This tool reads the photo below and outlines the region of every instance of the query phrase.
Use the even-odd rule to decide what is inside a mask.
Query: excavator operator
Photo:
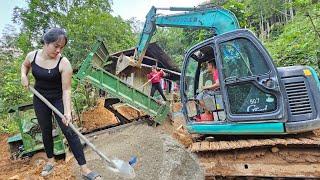
[[[220,86],[218,74],[218,71],[216,67],[215,61],[214,60],[212,61],[207,62],[207,68],[208,72],[212,74],[212,77],[213,81],[212,85],[207,85],[202,87],[202,92],[199,93],[196,98],[199,102],[200,106],[204,109],[204,113],[203,114],[199,114],[201,115],[195,119],[198,121],[209,121],[213,120],[213,116],[209,109],[206,107],[205,103],[205,99],[209,97],[214,96],[215,91],[219,90]]]

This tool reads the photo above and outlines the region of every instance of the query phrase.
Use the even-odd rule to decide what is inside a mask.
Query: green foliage
[[[180,66],[181,64],[182,66],[183,56],[184,52],[187,50],[186,42],[186,38],[185,38],[183,30],[178,28],[158,28],[156,34],[153,38],[153,40],[157,42],[162,49],[168,54],[169,54],[173,61]]]
[[[106,44],[108,45],[108,50],[111,52],[119,51],[133,46],[134,42],[134,36],[130,29],[130,25],[122,20],[122,19],[117,17],[113,17],[109,14],[104,12],[97,12],[94,10],[82,9],[75,9],[70,11],[67,17],[68,21],[64,22],[63,25],[68,31],[69,37],[73,37],[65,50],[66,56],[71,59],[74,65],[79,65],[85,57],[88,52],[91,48],[92,44],[94,44],[98,36],[106,40]],[[81,16],[78,15],[80,12]]]
[[[307,8],[311,3],[312,5],[312,0],[295,0],[293,3],[293,4],[295,7],[299,7],[300,9],[303,8],[301,9]]]
[[[284,27],[283,24],[279,23],[276,23],[272,25],[271,26],[270,39],[268,40],[274,40],[278,38],[283,32],[284,31]]]
[[[10,107],[19,104],[31,101],[30,93],[23,89],[20,83],[20,76],[19,71],[22,59],[21,57],[14,57],[10,54],[2,52],[0,54],[0,61],[2,65],[0,68],[0,77],[1,75],[0,82],[1,87],[0,90],[0,132],[15,132],[17,129],[16,123],[8,116],[7,112]]]
[[[20,81],[20,73],[19,73],[22,60],[22,58],[15,58],[11,57],[10,59],[6,60],[1,60],[1,62],[5,62],[0,68],[1,75],[2,77],[0,83],[1,84],[0,95],[1,103],[0,112],[6,112],[10,106],[21,103],[31,100],[29,95],[30,95],[26,90],[22,88]]]
[[[218,3],[214,2],[214,4],[217,4],[233,12],[237,17],[242,28],[246,27],[252,30],[259,35],[261,34],[261,21],[263,21],[263,31],[266,31],[266,24],[268,21],[270,30],[266,45],[278,65],[282,66],[298,64],[316,66],[320,58],[317,58],[317,53],[320,54],[319,44],[320,40],[317,38],[316,33],[307,14],[309,13],[315,24],[315,27],[319,27],[319,20],[320,4],[318,0],[298,0],[294,1],[274,0],[242,0],[240,1],[234,0],[228,1],[219,1]],[[192,46],[207,38],[212,37],[212,35],[209,31],[203,30],[189,30],[187,29],[179,30],[172,28],[161,30],[159,27],[155,38],[161,46],[168,53],[170,57],[180,65],[184,52]],[[297,13],[293,20],[290,19],[289,8],[293,8],[294,12]],[[288,22],[284,22],[286,15]]]
[[[82,83],[80,83],[74,78],[72,82],[72,93],[73,107],[74,107],[77,114],[83,111],[87,108],[90,107],[91,100],[89,94],[90,93],[88,89],[86,89],[84,84]]]
[[[213,32],[206,30],[200,29],[194,30],[196,29],[191,29],[171,28],[158,28],[156,33],[152,40],[157,42],[162,49],[164,49],[164,50],[177,65],[181,66],[183,60],[184,54],[188,49],[204,40],[213,36]]]
[[[297,65],[297,64],[304,65],[308,65],[318,69],[318,61],[316,52],[320,52],[319,46],[320,38],[316,33],[309,18],[305,17],[305,13],[300,13],[296,15],[294,20],[284,27],[283,33],[275,40],[267,41],[266,45],[278,66],[282,66]],[[320,19],[315,15],[319,12],[317,6],[312,6],[309,12],[310,16],[311,16],[316,27],[320,27]]]
[[[19,47],[20,50],[25,54],[26,54],[31,51],[32,51],[32,45],[30,39],[31,35],[30,34],[26,32],[23,32],[17,37],[16,42],[16,46]]]
[[[0,114],[0,134],[3,133],[13,133],[18,132],[18,127],[17,123],[13,120],[13,118],[9,116],[4,114]]]
[[[244,3],[240,1],[236,0],[229,0],[222,6],[225,8],[229,10],[234,13],[238,20],[240,25],[240,27],[246,27],[247,25],[247,19],[249,15],[248,11],[245,10],[245,8],[246,8]]]

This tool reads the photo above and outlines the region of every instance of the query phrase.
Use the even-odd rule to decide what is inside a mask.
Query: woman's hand
[[[164,77],[167,76],[167,72],[166,74],[161,68],[160,71],[163,75]]]
[[[204,90],[208,90],[208,87],[206,86],[202,86],[201,89]]]
[[[63,117],[62,121],[67,127],[72,120],[72,118],[71,114],[64,114],[64,119]]]
[[[29,83],[28,77],[26,75],[22,75],[21,78],[21,82],[22,86],[23,86],[27,89],[28,89]]]

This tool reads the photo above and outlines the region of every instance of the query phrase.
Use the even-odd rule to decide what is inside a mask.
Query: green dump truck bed
[[[159,103],[155,99],[123,81],[120,78],[105,70],[103,68],[108,62],[109,58],[109,54],[105,45],[103,41],[98,40],[86,58],[83,62],[76,76],[81,82],[87,82],[100,89],[108,93],[108,96],[120,99],[120,101],[136,108],[143,111],[152,117],[154,121],[160,124],[165,120],[170,110],[168,105]]]

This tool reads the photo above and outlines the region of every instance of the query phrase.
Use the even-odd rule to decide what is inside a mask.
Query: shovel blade
[[[131,179],[135,177],[135,173],[133,168],[129,163],[122,160],[116,159],[112,159],[114,160],[111,160],[115,166],[115,168],[109,166],[108,168],[112,171],[119,174],[121,176],[125,178]]]

